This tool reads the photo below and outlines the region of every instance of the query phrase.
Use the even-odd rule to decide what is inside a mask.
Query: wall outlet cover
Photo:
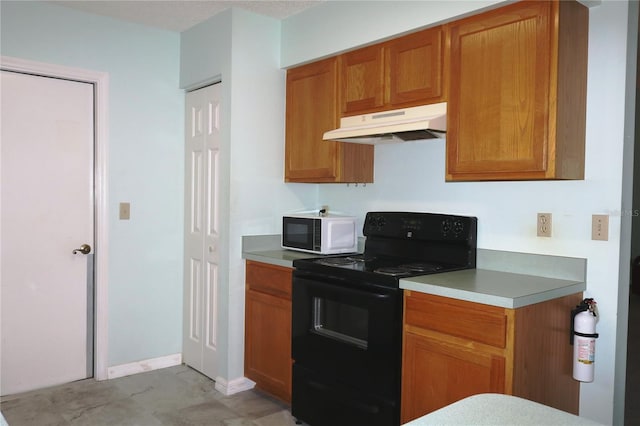
[[[551,237],[552,233],[552,213],[537,213],[537,236],[542,237]]]
[[[592,217],[592,240],[608,241],[609,215],[598,215],[594,214]]]

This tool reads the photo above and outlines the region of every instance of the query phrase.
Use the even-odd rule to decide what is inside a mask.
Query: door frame
[[[94,379],[99,380],[106,380],[108,365],[108,216],[108,109],[109,73],[39,62],[6,56],[0,56],[0,70],[19,72],[41,76],[59,78],[93,84],[94,90],[94,189],[95,211],[94,216],[95,249],[94,276],[95,280],[94,289],[95,294],[94,317]]]

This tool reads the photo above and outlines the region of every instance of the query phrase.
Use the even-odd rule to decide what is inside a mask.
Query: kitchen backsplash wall
[[[365,185],[319,185],[318,202],[362,217],[369,210],[413,210],[475,215],[479,218],[478,243],[480,248],[587,258],[587,297],[596,297],[601,313],[599,324],[598,359],[595,382],[581,387],[580,414],[606,424],[619,423],[624,392],[624,365],[630,249],[630,220],[626,210],[630,209],[631,163],[624,140],[633,141],[633,115],[625,122],[627,98],[633,99],[634,84],[626,87],[627,73],[631,73],[630,81],[635,81],[635,37],[638,23],[628,18],[638,12],[629,11],[630,3],[605,0],[590,8],[587,103],[586,164],[585,180],[580,181],[444,183],[445,141],[410,142],[397,145],[380,145],[375,148],[375,183]],[[357,20],[353,4],[341,6],[340,2],[329,2],[283,21],[283,66],[290,66],[389,37],[387,25],[378,30],[374,27],[388,15],[411,6],[406,2],[394,12],[385,9],[389,2],[369,2],[366,15],[376,15],[378,19]],[[405,32],[416,26],[416,16],[424,17],[424,25],[453,18],[460,8],[474,9],[474,2],[415,2],[414,16],[393,20],[407,25]],[[591,218],[592,214],[610,214],[609,241],[591,241]],[[536,216],[538,212],[553,213],[552,238],[536,237]],[[352,18],[353,26],[337,26],[336,31],[327,31],[333,24],[325,19],[329,14]],[[327,34],[321,46],[306,42],[321,32]],[[427,14],[428,3],[435,3],[434,15]],[[484,1],[478,8],[490,5]]]
[[[479,247],[503,250],[511,250],[584,257],[592,247],[602,249],[603,242],[591,241],[591,215],[595,213],[605,213],[617,204],[616,195],[610,191],[594,198],[593,192],[600,192],[609,173],[595,164],[587,169],[592,173],[583,181],[466,182],[445,182],[445,140],[428,140],[392,145],[380,145],[375,147],[375,184],[320,185],[318,202],[330,205],[332,210],[340,210],[358,215],[361,221],[368,210],[397,210],[422,211],[479,216],[478,241]],[[551,212],[553,216],[553,238],[541,238],[536,236],[536,212]],[[619,219],[612,214],[610,221],[612,228],[617,226]],[[601,164],[602,157],[592,158]],[[577,240],[586,243],[577,245]]]

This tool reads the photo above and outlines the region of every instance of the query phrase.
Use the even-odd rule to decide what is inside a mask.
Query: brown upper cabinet
[[[563,179],[584,179],[584,164],[588,30],[588,8],[575,1],[523,1],[450,23],[448,29],[450,52],[450,69],[448,76],[447,180],[457,181]]]
[[[347,116],[440,102],[444,99],[443,82],[443,65],[444,39],[442,27],[435,27],[340,55],[341,63],[341,116]]]
[[[300,66],[287,71],[286,93],[285,182],[332,183],[366,183],[373,182],[373,146],[343,143],[323,140],[324,132],[337,128],[339,124],[339,95],[338,56],[328,59]]]

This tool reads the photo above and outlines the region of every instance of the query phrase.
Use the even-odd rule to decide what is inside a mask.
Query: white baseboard
[[[131,363],[108,367],[107,374],[107,379],[112,379],[154,370],[178,365],[182,364],[182,353],[174,354],[156,358],[139,361]]]
[[[228,381],[221,377],[217,377],[215,380],[215,389],[225,395],[231,395],[240,392],[244,391],[249,390],[255,387],[255,382],[247,378],[243,377],[235,379]]]

